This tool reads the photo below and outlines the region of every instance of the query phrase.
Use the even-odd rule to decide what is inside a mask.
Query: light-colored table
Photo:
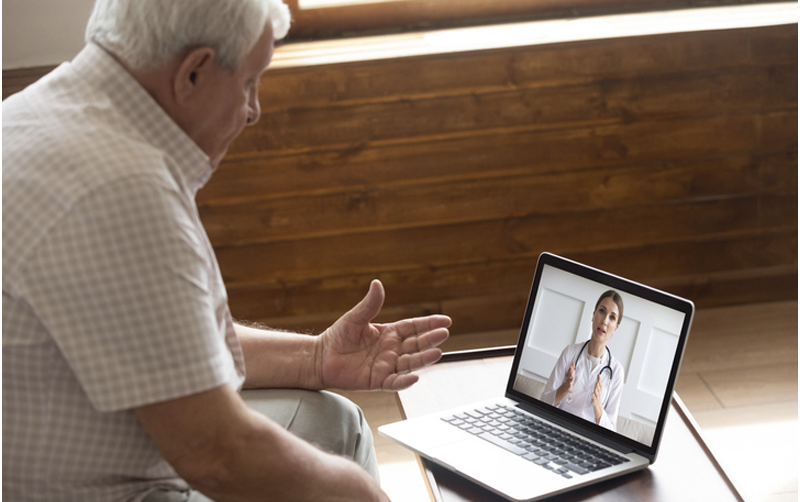
[[[673,398],[659,453],[655,463],[647,469],[547,499],[560,502],[573,501],[622,501],[707,502],[744,501],[743,497],[703,439],[700,429],[676,393]],[[441,362],[421,371],[420,381],[409,389],[398,393],[399,406],[404,417],[408,418],[435,412],[504,394],[511,365],[514,347],[445,354]],[[481,487],[426,460],[419,459],[432,502],[499,502],[505,500]]]

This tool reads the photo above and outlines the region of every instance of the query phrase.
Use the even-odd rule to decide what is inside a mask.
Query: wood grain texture
[[[235,316],[319,332],[360,298],[370,279],[378,277],[386,284],[388,313],[380,318],[442,312],[454,317],[454,334],[518,328],[537,256],[546,249],[691,298],[701,306],[796,297],[797,272],[797,27],[789,26],[664,35],[385,60],[269,71],[262,86],[263,120],[235,143],[226,161],[199,197],[201,214],[217,250]]]
[[[197,198],[200,214],[219,259],[234,316],[289,329],[319,332],[360,299],[372,278],[381,278],[387,289],[386,309],[379,319],[442,312],[454,317],[454,334],[517,328],[538,254],[550,251],[692,299],[699,307],[792,299],[797,296],[797,23],[710,31],[659,31],[646,35],[407,56],[322,65],[302,63],[313,42],[264,75],[261,87],[262,119],[233,143],[224,162]],[[34,70],[4,74],[4,96],[38,74]],[[370,51],[355,39],[344,45],[354,51]],[[280,50],[292,54],[292,42]]]

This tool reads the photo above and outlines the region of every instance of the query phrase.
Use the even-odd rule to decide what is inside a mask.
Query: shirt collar
[[[596,368],[597,365],[603,362],[608,355],[608,360],[607,365],[610,365],[611,361],[610,356],[610,350],[603,350],[603,355],[599,358],[591,355],[588,351],[588,341],[582,350],[585,355],[587,360],[589,361],[592,366],[592,368]]]
[[[89,42],[72,62],[72,66],[90,84],[105,94],[130,121],[130,125],[149,142],[158,148],[164,150],[171,158],[170,167],[178,181],[194,197],[199,189],[207,182],[213,171],[209,158],[197,145],[172,119],[155,100],[139,83],[115,58],[99,45]]]

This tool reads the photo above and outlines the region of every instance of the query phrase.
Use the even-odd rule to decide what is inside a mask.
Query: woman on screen
[[[602,294],[596,304],[592,317],[592,329],[591,338],[587,341],[567,346],[561,354],[546,384],[541,399],[546,402],[568,412],[594,422],[609,429],[616,430],[616,423],[624,379],[624,370],[620,362],[613,358],[607,344],[621,323],[624,306],[621,296],[615,291],[609,290]]]

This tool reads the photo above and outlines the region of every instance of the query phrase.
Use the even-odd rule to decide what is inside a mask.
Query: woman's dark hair
[[[619,309],[619,317],[617,321],[618,326],[622,322],[624,306],[622,298],[619,293],[613,290],[608,290],[601,295],[597,301],[596,305],[594,310],[596,311],[601,301],[606,298],[611,298],[615,302]]]

